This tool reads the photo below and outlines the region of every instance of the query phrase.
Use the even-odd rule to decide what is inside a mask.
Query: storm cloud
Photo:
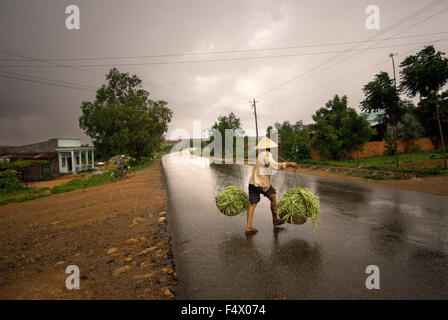
[[[397,53],[396,66],[408,55],[417,52],[424,44],[433,44],[443,52],[448,52],[447,2],[429,0],[365,1],[361,0],[331,1],[240,0],[236,1],[165,1],[120,1],[2,0],[0,6],[0,145],[26,144],[56,137],[81,137],[84,142],[90,142],[78,126],[81,102],[94,100],[95,92],[105,81],[104,76],[113,65],[121,71],[139,75],[153,99],[166,99],[175,114],[168,131],[179,128],[192,131],[192,121],[201,119],[203,128],[210,127],[219,115],[233,112],[241,118],[244,129],[254,128],[253,114],[249,100],[256,98],[260,127],[264,128],[276,121],[290,120],[310,123],[312,114],[335,94],[348,95],[350,106],[357,107],[363,98],[362,87],[383,69],[393,75],[389,52]],[[65,8],[73,4],[80,8],[80,30],[67,30]],[[366,7],[372,4],[380,8],[380,29],[366,29]]]

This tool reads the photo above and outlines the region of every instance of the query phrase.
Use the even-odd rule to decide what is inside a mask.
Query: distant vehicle
[[[101,167],[105,165],[105,163],[103,162],[98,162],[97,161],[96,166]]]

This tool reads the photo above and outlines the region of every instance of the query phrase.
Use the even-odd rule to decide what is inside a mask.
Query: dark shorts
[[[268,195],[276,194],[276,192],[272,186],[270,186],[268,190],[265,193],[262,188],[254,186],[255,185],[249,184],[249,197],[250,203],[255,204],[259,202],[260,200],[260,194],[262,194],[266,197],[270,196]]]

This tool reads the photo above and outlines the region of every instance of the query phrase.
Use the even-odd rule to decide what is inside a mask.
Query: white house
[[[55,138],[47,141],[20,146],[2,146],[0,152],[0,157],[6,161],[14,161],[18,159],[46,159],[50,161],[52,175],[73,173],[83,171],[94,168],[94,147],[88,146],[81,146],[81,139],[65,138]]]

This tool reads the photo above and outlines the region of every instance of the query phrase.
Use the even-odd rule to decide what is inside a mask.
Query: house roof
[[[40,160],[51,159],[57,156],[57,152],[47,152],[45,153],[23,153],[9,154],[0,156],[0,158],[18,159],[35,160]]]

